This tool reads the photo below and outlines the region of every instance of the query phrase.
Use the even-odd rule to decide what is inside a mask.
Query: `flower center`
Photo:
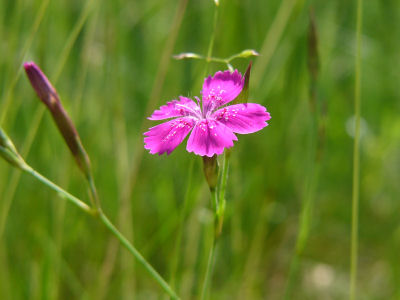
[[[216,108],[220,107],[223,103],[223,96],[225,92],[220,86],[216,86],[218,87],[215,89],[213,88],[208,91],[208,95],[207,96],[203,98],[203,117],[207,119],[208,118],[209,118],[212,113]]]
[[[202,117],[201,111],[199,107],[198,106],[194,107],[194,108],[187,105],[181,104],[176,104],[176,107],[179,108],[180,108],[180,112],[182,115],[186,115],[195,117],[201,119]]]

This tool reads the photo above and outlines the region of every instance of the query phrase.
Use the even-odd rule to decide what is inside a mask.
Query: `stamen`
[[[179,104],[179,103],[174,106],[179,107],[180,107],[186,110],[187,111],[191,112],[192,114],[200,119],[201,119],[201,114],[198,107],[196,108],[198,109],[194,109],[186,105],[182,104]]]

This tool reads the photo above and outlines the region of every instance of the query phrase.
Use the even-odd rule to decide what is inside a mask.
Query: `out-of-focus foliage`
[[[142,132],[155,124],[145,119],[153,109],[178,96],[199,96],[206,65],[203,60],[173,60],[172,55],[185,52],[206,54],[212,30],[215,5],[213,1],[157,0],[139,1],[1,0],[0,8],[0,122],[24,157],[32,166],[74,194],[88,201],[86,186],[51,118],[35,95],[22,71],[22,62],[32,59],[48,74],[76,125],[91,160],[104,209],[146,257],[176,288],[182,299],[194,299],[198,296],[206,264],[209,245],[207,238],[212,230],[209,193],[202,172],[201,159],[186,152],[183,144],[168,157],[151,156],[143,148]],[[219,2],[219,14],[213,56],[228,57],[245,49],[255,49],[261,55],[254,59],[248,99],[266,106],[272,117],[269,126],[258,133],[239,137],[232,154],[227,192],[227,215],[218,251],[210,299],[282,299],[299,226],[301,203],[306,197],[312,165],[318,166],[309,238],[302,256],[292,299],[345,299],[348,292],[352,170],[355,31],[355,1],[224,0]],[[31,178],[0,160],[0,299],[159,299],[162,291],[125,251],[120,249],[104,228]],[[393,1],[364,1],[362,65],[362,120],[359,273],[358,291],[361,299],[394,299],[400,297],[400,171],[400,96],[398,71],[400,67],[400,2]],[[310,110],[310,77],[308,66],[309,9],[313,6],[318,37],[319,69],[316,87],[317,110]],[[236,59],[231,64],[243,73],[248,63],[247,59]],[[210,63],[208,74],[227,67],[222,64]],[[312,129],[314,116],[323,129],[316,136]],[[180,229],[183,233],[181,246],[175,246]],[[315,147],[320,151],[320,159],[315,163]]]

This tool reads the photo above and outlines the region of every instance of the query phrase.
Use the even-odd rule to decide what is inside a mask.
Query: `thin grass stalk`
[[[312,219],[312,214],[314,205],[315,197],[315,193],[317,185],[319,170],[319,163],[312,160],[310,164],[309,171],[307,175],[308,182],[306,185],[306,189],[301,211],[298,237],[297,238],[294,253],[291,260],[285,291],[284,298],[288,300],[292,298],[293,289],[296,283],[297,278],[300,267],[301,258],[304,251],[305,246],[308,240]],[[315,143],[313,143],[313,148],[314,147]]]
[[[177,38],[179,30],[181,26],[183,17],[186,11],[188,0],[180,0],[177,10],[173,18],[170,35],[163,49],[162,54],[155,78],[151,93],[145,109],[145,115],[151,115],[152,112],[156,103],[160,97],[161,92],[165,79],[170,61]],[[140,135],[136,144],[137,146],[134,152],[136,154],[131,163],[131,167],[123,193],[123,197],[130,198],[136,183],[137,176],[144,152],[143,141],[142,135]],[[140,127],[140,132],[144,132],[147,120],[144,117]]]
[[[73,273],[63,259],[61,255],[64,232],[64,221],[67,205],[67,201],[63,201],[61,202],[57,202],[54,210],[56,215],[54,229],[54,242],[52,252],[52,264],[50,277],[54,277],[53,292],[50,296],[51,299],[55,299],[59,298],[61,278],[65,276],[69,285],[73,285],[75,290],[75,295],[82,295],[83,300],[89,297],[88,293],[84,290],[74,274]],[[98,13],[95,11],[88,21],[87,29],[84,32],[83,46],[80,56],[81,66],[79,75],[77,79],[77,86],[72,97],[74,100],[74,104],[71,108],[71,112],[78,120],[79,117],[82,99],[85,87],[85,82],[88,72],[88,61],[87,56],[88,46],[92,41]],[[62,153],[63,158],[59,160],[60,168],[66,172],[59,174],[60,179],[56,181],[62,186],[68,186],[71,178],[71,168],[76,166],[72,166],[69,162],[69,153]],[[80,286],[81,292],[76,289]],[[113,239],[117,243],[119,242],[115,239]],[[84,9],[86,11],[90,10]]]
[[[308,151],[309,154],[307,166],[306,183],[303,197],[300,219],[300,226],[294,252],[289,269],[288,277],[284,297],[286,299],[291,299],[293,289],[296,281],[300,266],[301,258],[306,244],[308,240],[312,219],[312,214],[314,206],[316,189],[317,189],[320,165],[321,148],[323,137],[320,132],[323,125],[319,122],[321,110],[321,105],[317,98],[317,90],[319,67],[318,42],[317,32],[313,10],[310,8],[310,22],[308,34],[308,71],[310,79],[309,90],[309,106],[311,117],[308,131],[310,132]]]
[[[192,187],[193,169],[194,161],[192,158],[189,163],[188,172],[188,177],[186,190],[183,203],[183,206],[180,211],[179,220],[179,224],[176,241],[175,242],[175,247],[174,254],[172,260],[171,267],[170,284],[174,289],[176,279],[176,275],[178,267],[183,234],[185,226],[185,221],[187,214],[188,209],[190,192]]]
[[[115,151],[117,160],[114,169],[116,180],[118,197],[118,212],[115,220],[117,226],[127,239],[134,241],[134,232],[132,216],[132,200],[122,196],[125,182],[128,175],[128,166],[130,165],[128,145],[128,140],[126,128],[126,120],[124,112],[124,103],[126,87],[123,81],[117,76],[113,76],[109,80],[110,87],[107,91],[107,98],[114,98],[113,105],[113,118],[112,137],[109,138],[115,146]],[[120,251],[120,242],[113,237],[109,237],[107,244],[105,248],[97,281],[96,289],[94,298],[100,300],[107,298],[114,273],[117,273],[120,279],[119,283],[121,294],[121,298],[131,298],[135,293],[136,282],[135,267],[135,261],[131,259],[131,254],[126,251]],[[114,57],[120,57],[125,44],[124,38],[120,38],[117,43],[108,44],[106,51]],[[109,2],[106,10],[107,12],[105,16],[101,16],[101,19],[110,19],[108,26],[114,28],[118,24],[119,20],[113,18],[110,14],[115,3]],[[110,63],[110,73],[115,74],[122,74],[121,62]],[[93,32],[95,32],[97,22],[92,24]],[[121,30],[120,35],[125,37],[125,33]],[[133,26],[136,26],[138,20],[136,20]],[[90,42],[88,38],[88,51]]]
[[[45,14],[50,0],[44,0],[41,4],[35,19],[33,23],[31,31],[22,49],[19,60],[21,66],[24,60],[25,62],[25,57],[31,45]],[[22,73],[22,69],[18,68],[17,72],[14,77],[7,89],[5,96],[1,102],[2,104],[0,108],[0,125],[3,124],[4,120],[8,113],[11,103],[13,103],[12,98],[12,92],[16,85],[20,76]]]
[[[147,115],[149,115],[160,95],[165,79],[173,49],[175,45],[179,30],[181,26],[182,20],[185,13],[188,0],[180,0],[171,26],[170,37],[166,42],[164,47],[150,96],[145,109]],[[134,153],[137,153],[130,164],[128,174],[121,190],[121,203],[128,203],[130,200],[135,186],[138,173],[141,163],[143,157],[144,149],[142,145],[142,136],[139,136]],[[111,264],[109,259],[104,261],[100,275],[100,281],[104,283],[103,287],[108,283],[115,266],[116,259],[115,259],[118,248],[111,240],[108,245],[107,258],[111,258]],[[144,119],[140,127],[140,132],[144,132],[146,119]],[[99,297],[102,297],[107,290],[104,288],[100,288]],[[121,210],[119,215],[122,215]]]
[[[23,170],[50,188],[56,191],[60,197],[64,198],[74,204],[83,211],[88,214],[99,218],[106,227],[120,242],[136,259],[146,270],[151,276],[163,289],[172,299],[179,299],[179,298],[174,291],[168,284],[160,275],[147,261],[140,253],[118,230],[111,222],[103,212],[102,210],[95,210],[91,208],[86,204],[82,201],[76,197],[72,195],[33,169],[29,165],[25,165]]]
[[[67,192],[63,189],[57,185],[52,182],[29,166],[27,165],[24,171],[32,176],[50,188],[56,191],[60,197],[69,201],[85,212],[91,215],[94,215],[94,210],[91,208],[85,203],[76,197]]]
[[[199,222],[198,213],[207,203],[207,195],[210,193],[205,189],[200,189],[194,201],[195,205],[191,210],[186,222],[186,231],[191,234],[187,234],[183,247],[182,260],[182,272],[180,290],[181,299],[193,299],[201,287],[198,283],[199,279],[200,269],[202,269],[203,263],[203,253],[207,252],[208,248],[204,242],[202,246],[202,239],[200,238],[204,232],[204,226]],[[205,258],[207,261],[208,257]]]
[[[202,286],[201,296],[200,299],[202,300],[206,300],[208,295],[208,292],[210,288],[210,284],[214,267],[215,261],[215,255],[217,239],[217,235],[215,234],[216,230],[214,227],[214,232],[212,238],[212,243],[210,249],[208,258],[207,263],[206,271]],[[212,190],[211,189],[213,207],[218,207],[218,193],[216,189]],[[216,215],[215,218],[217,218]]]
[[[207,299],[207,295],[210,283],[212,276],[214,265],[214,261],[216,242],[216,234],[217,230],[214,224],[214,231],[210,250],[209,255],[207,262],[206,272],[203,281],[202,286],[201,299],[203,300]],[[205,70],[203,78],[205,78],[208,73],[209,67],[209,63],[212,56],[213,49],[217,27],[218,20],[219,14],[219,4],[216,3],[214,8],[213,27],[208,47],[206,63]],[[219,203],[218,194],[218,187],[212,186],[214,187],[210,187],[211,197],[211,202],[214,214],[214,221],[217,225],[217,211]]]
[[[0,216],[0,241],[4,231],[7,218],[17,186],[18,186],[20,176],[20,172],[14,169],[12,172],[11,178],[4,193],[3,203]],[[22,66],[24,58],[32,43],[34,37],[42,21],[48,6],[50,0],[46,0],[42,2],[37,15],[32,26],[32,29],[25,44],[24,44],[20,60]],[[5,118],[8,113],[9,108],[12,101],[12,92],[22,72],[22,68],[18,68],[18,70],[7,90],[3,99],[2,104],[0,111],[1,112],[0,119],[0,124],[3,124]],[[42,114],[44,113],[44,109],[42,109]]]
[[[180,299],[169,285],[160,275],[147,261],[133,245],[119,232],[106,216],[104,213],[100,213],[100,219],[104,224],[114,235],[120,242],[137,260],[146,270],[159,284],[169,296],[173,299]]]
[[[224,150],[221,174],[220,184],[218,188],[218,201],[219,201],[217,209],[217,222],[216,227],[217,233],[216,231],[216,236],[219,236],[221,233],[223,224],[224,214],[226,202],[225,197],[227,182],[229,167],[229,163],[231,150],[229,149]]]
[[[129,176],[129,167],[131,163],[129,159],[129,151],[125,117],[123,113],[123,103],[125,87],[120,82],[113,84],[119,88],[111,93],[115,93],[116,102],[115,111],[114,143],[120,145],[117,150],[119,159],[115,169],[118,179],[119,206],[117,226],[127,235],[126,236],[133,240],[134,232],[131,209],[132,201],[127,188],[127,182],[130,183]],[[100,300],[106,297],[109,287],[109,283],[116,266],[118,251],[120,247],[117,240],[110,238],[106,248],[106,252],[99,274],[96,294],[96,298]],[[122,281],[124,295],[134,293],[135,287],[135,278],[134,263],[129,259],[127,254],[121,253],[120,260],[122,271],[122,275],[125,280]],[[146,9],[134,22],[131,29],[144,21],[156,12],[162,6],[162,2],[159,2]],[[121,68],[116,68],[114,72],[118,73],[122,72]],[[141,253],[147,253],[145,245]],[[129,282],[125,278],[129,277]],[[124,275],[129,272],[128,276]],[[92,26],[94,30],[96,26]]]
[[[204,74],[203,78],[205,78],[207,75],[209,71],[209,62],[211,61],[213,52],[214,44],[216,33],[217,26],[219,14],[219,5],[215,5],[214,11],[213,22],[213,27],[211,35],[210,40],[208,47],[206,61],[206,65]]]
[[[100,1],[88,0],[82,12],[74,26],[66,42],[60,55],[60,58],[56,67],[54,73],[52,77],[54,83],[56,83],[64,67],[74,45],[88,18],[90,14],[93,10],[93,5]]]
[[[51,251],[52,255],[50,257],[52,267],[47,271],[51,274],[49,276],[53,281],[52,288],[48,296],[53,299],[58,298],[60,275],[60,268],[65,265],[60,265],[60,258],[57,258],[62,251],[63,227],[64,218],[66,206],[66,202],[55,202],[55,214],[57,215],[54,226],[54,233],[55,245],[59,251]],[[64,57],[63,61],[58,63],[58,68],[54,73],[56,78],[59,78],[62,72],[63,68],[67,61],[72,48],[75,43],[75,41],[82,30],[91,13],[95,9],[93,0],[89,0],[85,5],[80,16],[63,49],[63,53],[60,57]],[[88,64],[84,61],[81,65],[81,71],[77,83],[76,94],[78,95],[73,97],[75,106],[71,108],[75,113],[79,109],[84,88],[84,83],[87,72]],[[87,179],[87,183],[89,186],[89,195],[92,202],[98,204],[99,202],[94,182],[93,176],[90,170]],[[64,169],[65,171],[62,175],[63,186],[67,186],[70,179],[70,175],[71,167],[66,167],[62,168],[60,164],[60,169]],[[90,26],[94,21],[90,22],[88,32],[84,32],[85,37],[83,50],[87,45],[87,36],[92,35],[94,30],[89,30],[95,26]],[[65,164],[68,160],[67,153],[63,153],[64,159],[60,160]],[[93,15],[92,19],[96,19]],[[85,294],[85,298],[89,295]],[[77,112],[73,115],[78,115]]]
[[[356,33],[356,45],[355,68],[355,83],[354,98],[355,120],[354,145],[353,158],[353,177],[352,200],[352,211],[351,234],[350,273],[350,291],[349,295],[350,300],[356,300],[356,293],[358,258],[358,242],[359,208],[360,162],[360,125],[361,103],[361,67],[362,27],[362,0],[357,0],[357,10]]]
[[[1,296],[5,299],[15,299],[14,292],[14,291],[11,287],[11,277],[9,256],[8,256],[6,244],[1,242],[0,247],[0,265],[2,266],[0,274],[0,286]]]
[[[71,291],[74,298],[85,299],[91,299],[88,292],[72,269],[69,261],[66,261],[64,257],[60,255],[59,246],[52,238],[46,231],[42,231],[40,235],[41,237],[39,241],[43,249],[47,248],[51,251],[51,256],[54,256],[54,259],[57,264],[60,265],[60,273],[62,273],[62,277],[65,278],[65,282],[67,286]],[[37,298],[32,297],[31,299],[40,299],[40,297],[35,297]],[[51,298],[52,299],[58,299],[61,297]]]
[[[90,0],[82,13],[81,17],[75,25],[60,56],[52,82],[56,84],[59,76],[71,51],[73,44],[75,43],[79,33],[82,29],[85,22],[89,15],[92,1]],[[10,181],[3,200],[4,204],[0,218],[0,240],[4,231],[8,215],[9,210],[12,204],[13,199],[20,180],[21,172],[13,169]],[[32,145],[37,133],[46,108],[42,105],[39,105],[34,114],[27,137],[21,151],[23,157],[28,157]],[[47,7],[43,4],[40,9],[38,18],[35,21],[35,25],[39,26],[44,13]],[[32,31],[32,35],[37,31]]]
[[[208,294],[210,282],[212,277],[212,273],[214,268],[215,260],[216,244],[216,240],[214,236],[213,238],[212,246],[210,249],[209,257],[208,259],[206,272],[204,281],[201,294],[201,300],[204,300],[208,298]]]
[[[267,67],[277,47],[282,35],[291,15],[296,3],[299,0],[284,0],[281,5],[267,33],[262,45],[260,52],[260,56],[254,69],[253,76],[253,82],[255,86],[258,86]]]

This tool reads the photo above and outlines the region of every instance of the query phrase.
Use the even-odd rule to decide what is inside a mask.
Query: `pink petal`
[[[144,138],[145,148],[149,150],[152,155],[157,153],[160,155],[165,152],[169,155],[183,140],[187,135],[193,127],[195,122],[192,118],[186,117],[184,118],[180,118],[169,121],[150,128],[148,132],[144,133],[146,137]]]
[[[265,107],[261,105],[253,103],[245,103],[241,104],[238,104],[225,107],[214,112],[211,117],[219,122],[224,124],[234,132],[236,133],[245,134],[252,133],[260,130],[269,124],[265,122],[271,118]]]
[[[198,155],[203,156],[207,156],[211,157],[215,154],[219,155],[223,152],[225,148],[229,148],[233,146],[233,141],[237,139],[233,132],[229,128],[222,124],[214,120],[209,120],[203,119],[196,124],[188,140],[187,145],[187,151],[192,152]]]
[[[213,77],[209,76],[204,82],[202,91],[203,109],[205,114],[209,111],[214,109],[227,103],[235,99],[240,93],[243,88],[244,83],[244,79],[240,73],[236,70],[232,73],[228,70],[223,72],[219,71]]]
[[[180,96],[180,100],[173,100],[165,105],[161,106],[159,110],[155,110],[152,115],[152,116],[147,119],[151,120],[160,120],[175,117],[192,116],[196,116],[201,114],[200,109],[196,103],[189,98],[184,97]]]

